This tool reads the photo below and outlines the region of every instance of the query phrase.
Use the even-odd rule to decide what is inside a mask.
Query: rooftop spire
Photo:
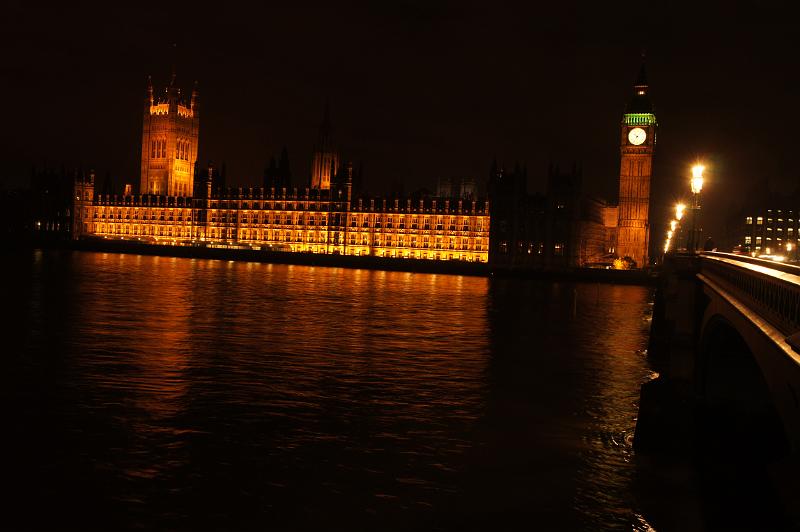
[[[172,55],[171,76],[170,87],[175,86],[176,77],[176,73],[177,51],[177,43],[173,43],[172,48]]]
[[[150,75],[149,74],[147,79],[146,98],[146,103],[150,105],[154,104],[153,88],[152,79]]]
[[[645,62],[646,57],[644,49],[642,50],[641,57],[641,64],[638,75],[634,84],[634,93],[626,109],[626,113],[653,113],[653,108],[648,95],[649,85],[647,80]]]
[[[646,72],[646,51],[643,49],[641,53],[641,64],[638,76],[635,85],[634,85],[636,89],[642,88],[646,91],[648,86]]]

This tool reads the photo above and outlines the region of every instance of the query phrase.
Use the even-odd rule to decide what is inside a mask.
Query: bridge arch
[[[790,451],[788,434],[779,414],[772,394],[758,357],[754,354],[760,346],[756,345],[755,331],[743,331],[711,304],[704,317],[699,343],[697,381],[700,399],[698,417],[701,443],[715,452],[725,449],[725,454],[744,452],[765,461],[776,460],[786,455]]]

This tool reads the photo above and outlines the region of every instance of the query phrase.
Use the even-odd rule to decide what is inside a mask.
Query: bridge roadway
[[[769,469],[780,493],[790,507],[800,508],[800,490],[796,487],[800,472],[800,267],[733,254],[709,252],[697,255],[671,254],[666,257],[655,302],[648,354],[659,372],[659,377],[643,386],[634,444],[641,451],[666,451],[705,455],[722,451],[734,461],[760,462]]]

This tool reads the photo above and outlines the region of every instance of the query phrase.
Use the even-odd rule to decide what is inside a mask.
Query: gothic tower
[[[330,127],[329,104],[326,103],[323,120],[320,130],[318,143],[315,147],[312,162],[311,187],[319,189],[330,189],[331,178],[334,177],[330,168],[339,168],[339,154],[332,145],[330,137]]]
[[[652,160],[656,139],[656,118],[648,94],[648,85],[643,62],[637,81],[634,86],[634,93],[626,109],[621,124],[621,158],[619,186],[618,232],[617,255],[622,258],[629,257],[635,261],[638,268],[648,267],[649,221],[649,203]]]
[[[89,233],[88,223],[90,220],[90,208],[94,197],[95,177],[94,170],[91,170],[88,176],[81,172],[77,172],[74,179],[73,186],[72,230],[72,239],[79,239],[83,233]]]
[[[188,103],[183,99],[180,88],[175,85],[175,75],[173,71],[170,83],[160,98],[154,97],[152,81],[148,78],[147,92],[144,103],[141,167],[140,194],[148,194],[178,196],[193,196],[194,173],[197,156],[199,132],[199,98],[196,82]]]

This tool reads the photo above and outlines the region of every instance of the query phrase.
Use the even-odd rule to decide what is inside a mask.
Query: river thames
[[[650,529],[653,518],[692,525],[691,499],[674,501],[688,517],[660,516],[641,474],[646,470],[631,448],[641,384],[655,375],[646,357],[653,293],[646,287],[563,283],[79,252],[33,251],[6,258],[8,347],[3,371],[5,480],[13,489],[4,497],[5,519],[13,529],[309,530],[512,529]]]

